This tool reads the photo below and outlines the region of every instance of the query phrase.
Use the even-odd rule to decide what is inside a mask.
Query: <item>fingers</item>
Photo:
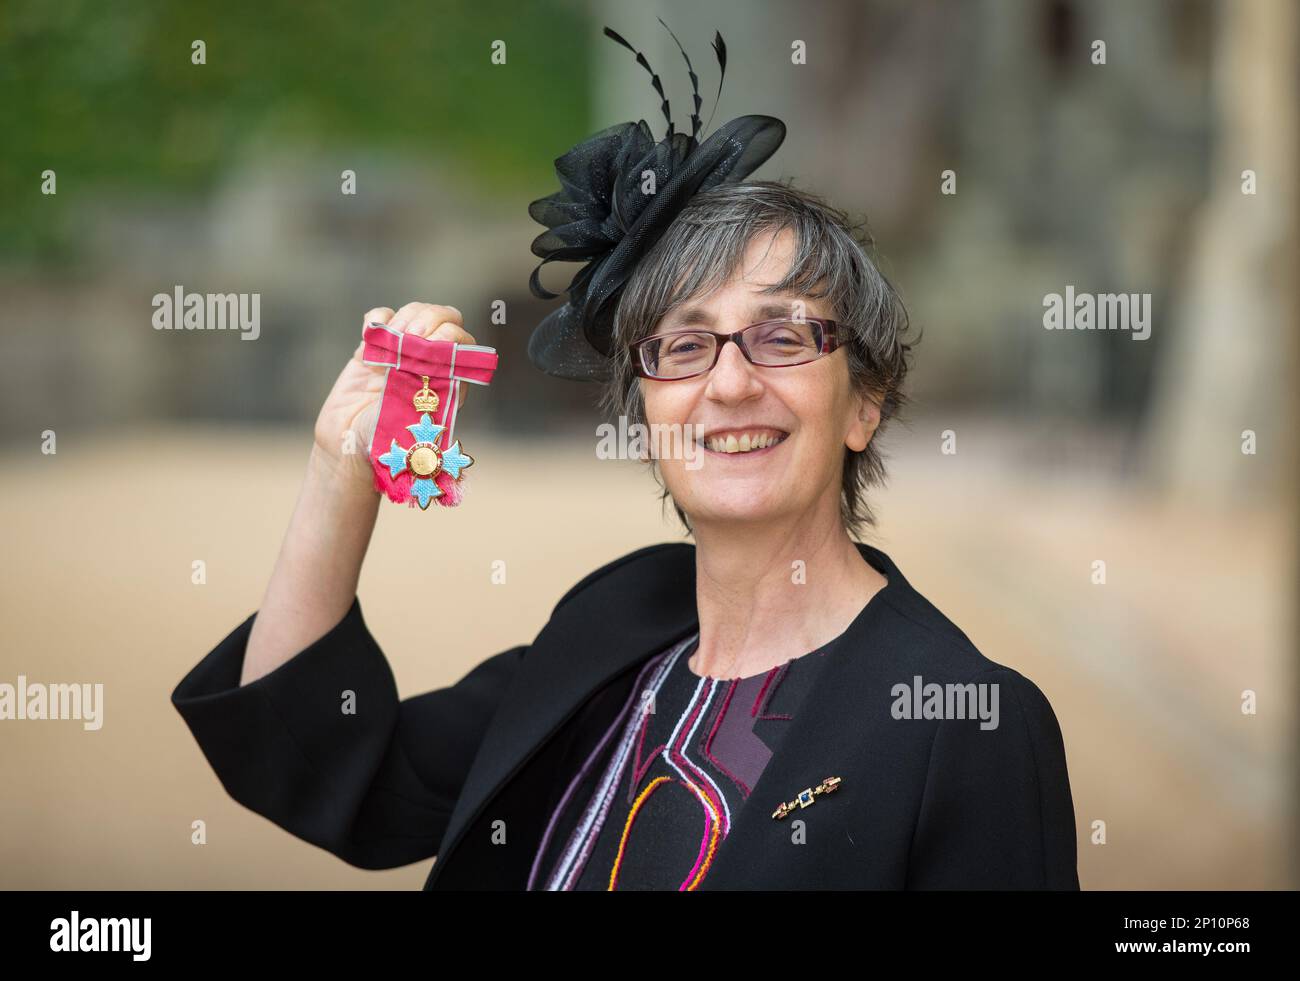
[[[367,312],[363,318],[363,328],[373,323],[388,324],[394,315],[394,311],[390,308],[384,307],[377,307]]]
[[[371,324],[387,324],[394,314],[392,308],[382,307],[377,307],[370,310],[363,316],[362,323],[363,330]],[[362,340],[352,354],[352,360],[362,363],[365,344]]]
[[[455,308],[435,305],[425,305],[415,312],[405,324],[405,331],[424,338],[448,341],[465,344],[473,344],[475,338],[464,329],[461,316]]]
[[[385,324],[392,330],[411,333],[424,338],[449,341],[462,344],[476,344],[475,338],[464,329],[462,312],[454,306],[417,302],[411,302],[394,312],[391,308],[379,307],[368,312],[363,321],[363,326],[373,323]],[[353,356],[359,359],[363,344]]]
[[[459,310],[449,306],[418,302],[412,302],[401,307],[388,323],[389,328],[400,331],[410,331],[414,323],[422,324],[431,321],[431,328],[448,321],[458,326],[463,326],[463,318]]]
[[[457,322],[446,319],[435,309],[421,311],[407,324],[406,331],[429,339],[442,340],[465,344],[475,344],[474,338]]]

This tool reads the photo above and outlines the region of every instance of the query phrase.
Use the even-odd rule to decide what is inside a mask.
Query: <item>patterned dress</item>
[[[812,652],[755,675],[734,680],[696,676],[687,663],[698,646],[698,633],[647,660],[625,708],[569,784],[551,819],[536,856],[530,890],[694,890],[705,880],[734,820],[778,746],[833,641]],[[754,806],[775,809],[776,799],[756,801]]]

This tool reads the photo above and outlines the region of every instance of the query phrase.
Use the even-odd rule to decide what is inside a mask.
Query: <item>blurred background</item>
[[[530,296],[531,201],[558,189],[553,159],[609,124],[644,118],[659,138],[665,125],[645,70],[600,31],[607,23],[643,51],[663,81],[679,127],[688,123],[690,82],[662,16],[692,56],[709,123],[718,81],[710,40],[721,29],[731,58],[711,129],[744,112],[775,114],[789,124],[788,140],[755,177],[793,180],[867,221],[923,336],[911,378],[912,413],[882,436],[892,472],[871,540],[991,658],[1031,677],[1050,698],[1066,739],[1084,889],[1296,888],[1297,449],[1300,7],[1289,0],[971,0],[967,2],[467,2],[301,5],[266,0],[176,4],[9,0],[0,19],[5,148],[0,157],[0,506],[5,516],[0,601],[0,681],[104,683],[105,725],[94,733],[71,721],[0,722],[0,886],[14,888],[419,888],[430,863],[379,873],[353,869],[232,802],[168,700],[179,678],[259,604],[305,468],[315,412],[354,346],[365,310],[419,300],[457,305],[472,335],[502,354],[494,384],[470,394],[456,430],[477,460],[465,508],[428,514],[384,504],[359,595],[405,697],[452,683],[485,657],[533,638],[559,597],[583,574],[635,547],[684,537],[649,475],[632,462],[597,460],[595,388],[542,376],[524,355],[530,329],[553,304]],[[1044,330],[1044,296],[1074,290],[1151,294],[1151,333]],[[261,333],[153,330],[154,294],[260,292]],[[455,648],[429,649],[420,614],[429,576],[438,576]],[[578,267],[558,265],[544,279],[558,291]],[[190,844],[192,821],[206,821],[208,845]]]

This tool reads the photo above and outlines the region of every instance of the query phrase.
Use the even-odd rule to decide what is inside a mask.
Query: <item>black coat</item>
[[[400,701],[389,664],[367,629],[357,601],[335,628],[274,671],[241,688],[239,678],[252,615],[193,667],[171,697],[228,792],[245,806],[357,867],[386,869],[437,856],[426,889],[524,889],[538,842],[567,781],[620,711],[645,660],[696,631],[694,546],[674,542],[636,550],[586,576],[563,596],[534,642],[489,657],[454,685]],[[1078,889],[1074,814],[1061,732],[1049,702],[1031,680],[984,657],[961,631],[912,588],[885,553],[861,544],[862,556],[889,579],[826,654],[807,698],[730,828],[701,889]],[[927,683],[997,683],[1001,724],[982,730],[977,719],[895,719],[895,686],[919,676]],[[838,789],[781,821],[771,817],[777,806],[832,775],[842,778]],[[340,709],[347,691],[355,693],[355,715]],[[793,843],[794,821],[802,821],[802,843]]]

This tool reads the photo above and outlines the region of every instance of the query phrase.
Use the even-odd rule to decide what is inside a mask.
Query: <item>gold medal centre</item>
[[[436,449],[427,445],[421,445],[412,449],[408,459],[408,466],[413,473],[422,477],[426,477],[436,473],[440,466],[440,458]]]

